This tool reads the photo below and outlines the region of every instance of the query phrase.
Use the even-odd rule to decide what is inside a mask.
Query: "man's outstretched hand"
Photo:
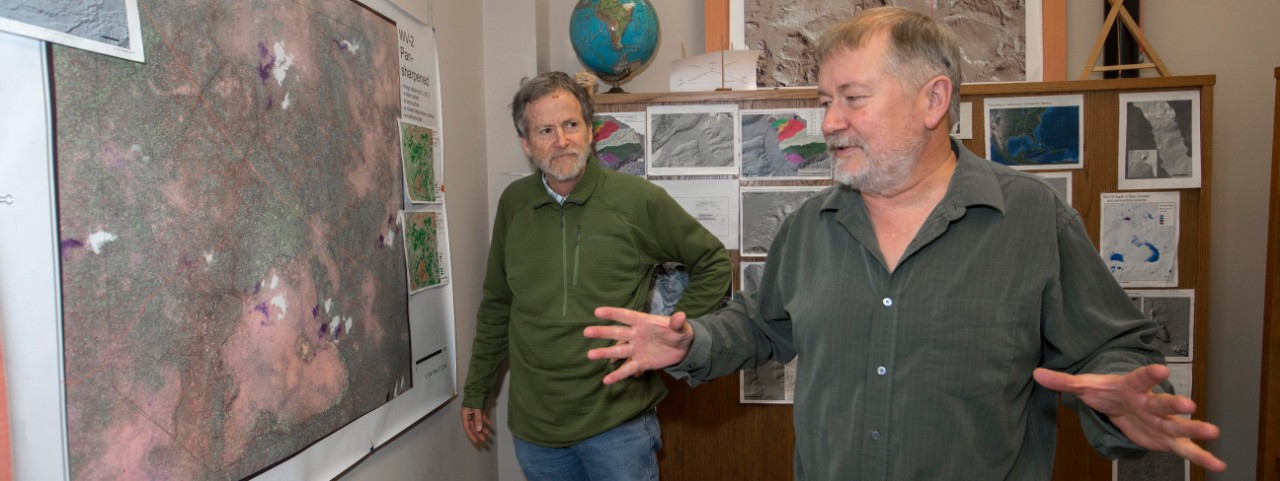
[[[1147,365],[1124,375],[1083,374],[1074,375],[1038,368],[1032,374],[1038,383],[1052,390],[1076,395],[1089,407],[1105,415],[1134,443],[1148,450],[1172,452],[1211,471],[1220,472],[1226,469],[1225,463],[1192,441],[1192,439],[1216,439],[1221,432],[1215,425],[1201,421],[1185,419],[1178,415],[1193,414],[1196,407],[1194,402],[1187,397],[1153,392],[1152,388],[1169,377],[1168,367],[1161,365]]]
[[[584,329],[584,336],[588,338],[612,339],[616,342],[612,346],[593,349],[587,353],[589,359],[594,360],[606,359],[625,360],[618,368],[604,377],[603,384],[612,384],[633,375],[639,375],[645,371],[664,368],[680,363],[687,354],[693,338],[692,326],[687,323],[684,312],[678,312],[670,317],[653,315],[621,308],[600,307],[595,310],[596,317],[605,320],[615,321],[624,325],[591,326]]]

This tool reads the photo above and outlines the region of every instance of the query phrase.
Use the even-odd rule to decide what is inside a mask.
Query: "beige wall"
[[[1209,339],[1208,420],[1223,427],[1223,438],[1207,445],[1231,465],[1227,474],[1207,477],[1210,481],[1254,479],[1255,474],[1265,248],[1274,85],[1273,69],[1280,64],[1280,30],[1271,25],[1280,17],[1280,3],[1268,0],[1220,2],[1164,0],[1146,2],[1143,23],[1148,38],[1174,75],[1217,74],[1215,93],[1212,196],[1210,320]],[[575,0],[485,0],[481,2],[435,2],[444,92],[445,129],[449,134],[445,179],[450,188],[450,241],[453,248],[460,384],[465,377],[487,241],[488,220],[496,196],[511,177],[506,172],[528,172],[505,109],[520,77],[551,69],[573,72],[581,69],[568,42],[567,21]],[[354,469],[344,480],[437,479],[521,481],[505,427],[505,408],[495,412],[503,437],[492,451],[476,452],[461,434],[457,419],[458,403],[456,399]],[[681,43],[689,55],[702,53],[703,2],[687,0],[652,0],[659,15],[663,36],[657,56],[650,66],[623,87],[634,92],[667,91],[667,65],[680,55]],[[1103,18],[1103,1],[1073,0],[1068,3],[1068,76],[1074,78],[1081,71]]]
[[[1266,251],[1272,130],[1275,89],[1274,67],[1280,66],[1280,30],[1273,25],[1280,16],[1280,2],[1261,0],[1210,2],[1190,0],[1144,1],[1143,29],[1153,47],[1174,75],[1214,74],[1218,80],[1214,90],[1213,170],[1212,174],[1209,290],[1210,316],[1208,334],[1207,419],[1223,428],[1223,437],[1207,446],[1231,466],[1226,474],[1206,476],[1208,480],[1250,480],[1256,477],[1257,436]],[[1069,75],[1077,75],[1083,68],[1102,19],[1101,1],[1075,1],[1069,2]]]
[[[425,0],[410,0],[423,4],[432,3],[439,55],[445,139],[445,184],[448,190],[449,239],[452,258],[459,380],[464,378],[474,335],[474,314],[479,304],[480,283],[488,245],[485,149],[485,98],[481,76],[485,56],[482,50],[482,3],[469,1],[429,2]],[[474,450],[462,431],[458,414],[460,402],[455,397],[396,439],[373,453],[341,478],[345,481],[452,480],[482,481],[498,479],[495,452]]]

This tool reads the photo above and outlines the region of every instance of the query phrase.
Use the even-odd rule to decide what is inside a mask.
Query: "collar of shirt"
[[[599,166],[597,158],[593,151],[589,156],[583,173],[573,191],[567,196],[560,196],[550,188],[546,180],[545,174],[540,171],[536,172],[549,196],[536,198],[533,203],[534,209],[549,205],[554,201],[561,205],[568,204],[584,205],[590,198],[598,186],[602,184],[605,170]]]
[[[551,195],[556,201],[558,203],[562,205],[567,198],[567,196],[562,196],[553,190],[549,185],[546,179],[546,174],[542,173],[541,177],[542,183],[547,193]]]

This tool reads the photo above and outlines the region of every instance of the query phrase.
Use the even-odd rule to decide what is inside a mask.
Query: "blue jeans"
[[[549,448],[530,443],[514,437],[515,454],[528,481],[659,481],[656,453],[662,444],[656,409],[650,409],[618,426],[568,447],[560,448]]]

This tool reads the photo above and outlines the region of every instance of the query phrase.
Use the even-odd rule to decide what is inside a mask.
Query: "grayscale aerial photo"
[[[929,0],[856,0],[840,2],[821,0],[743,0],[745,48],[762,51],[757,69],[758,85],[762,87],[813,86],[817,81],[817,66],[811,49],[822,32],[835,23],[865,9],[886,4],[901,6],[929,14],[940,20],[956,34],[964,58],[963,73],[965,82],[1026,81],[1026,11],[1024,0],[960,0],[935,3]]]
[[[688,112],[676,113],[652,114],[652,138],[650,162],[653,168],[721,168],[734,166],[734,115],[730,112]]]
[[[788,215],[794,212],[808,199],[820,191],[809,187],[790,190],[743,190],[741,196],[742,233],[741,246],[741,255],[766,255],[774,237]]]
[[[6,18],[77,36],[86,39],[127,48],[130,44],[125,0],[0,0],[0,17]]]

